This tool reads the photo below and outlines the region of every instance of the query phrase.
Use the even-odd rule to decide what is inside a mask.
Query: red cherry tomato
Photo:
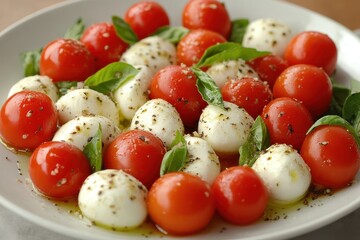
[[[245,109],[254,119],[261,114],[264,107],[267,104],[272,100],[272,93],[270,89],[268,84],[262,81],[253,78],[247,77],[246,78],[238,79],[227,81],[221,90],[223,98],[226,101],[231,102]]]
[[[160,177],[160,168],[163,157],[166,153],[166,149],[162,141],[156,136],[149,132],[141,130],[131,130],[120,135],[105,149],[103,161],[105,169],[121,169],[135,177],[145,185],[149,189],[155,180]]]
[[[231,29],[231,20],[227,11],[224,5],[220,1],[214,0],[189,0],[185,6],[182,13],[182,23],[184,27],[191,29],[205,29],[217,32],[222,35],[227,39],[229,37]]]
[[[266,187],[256,172],[249,167],[239,166],[232,167],[225,170],[220,173],[215,180],[212,186],[212,190],[214,195],[217,212],[228,222],[239,225],[249,224],[259,219],[263,215],[268,203],[269,195]]]
[[[149,36],[153,33],[159,28],[171,24],[167,13],[163,7],[158,3],[151,1],[143,1],[133,5],[127,10],[125,14],[124,19],[131,27],[138,37],[140,39],[142,39]]]
[[[330,79],[326,73],[322,69],[312,65],[298,64],[289,67],[282,72],[276,81],[273,90],[274,98],[283,97],[289,97],[294,98],[302,102],[312,115],[314,119],[324,114],[329,108],[332,98],[332,84]]]
[[[311,170],[312,180],[314,184],[327,188],[331,188],[335,189],[344,187],[349,184],[355,178],[360,166],[360,151],[354,138],[345,128],[338,126],[325,126],[325,125],[316,128],[306,136],[301,151],[301,155],[310,168]]]
[[[95,58],[96,71],[104,67],[110,63],[118,61],[123,53],[128,47],[128,44],[122,41],[117,35],[114,26],[110,23],[103,22],[94,24],[87,28],[83,34],[80,40],[86,47]]]
[[[40,71],[41,75],[45,75],[51,78],[54,82],[65,81],[83,81],[95,72],[95,63],[94,58],[84,44],[79,41],[71,39],[58,39],[51,42],[45,46],[42,52],[40,59]]]
[[[305,31],[293,37],[286,48],[284,57],[290,65],[301,64],[308,64],[323,68],[325,72],[329,75],[333,73],[336,67],[337,57],[337,48],[335,44],[331,38],[327,35],[319,32],[311,31]]]
[[[289,66],[286,60],[279,56],[277,56],[270,54],[272,55],[267,55],[262,57],[256,58],[247,62],[258,74],[261,80],[264,81],[268,82],[271,90],[276,80],[283,70],[284,70]]]
[[[219,33],[208,30],[202,29],[199,29],[191,31],[181,39],[177,46],[177,58],[179,63],[187,66],[191,66],[197,63],[200,59],[206,50],[208,48],[219,43],[226,42],[226,39],[221,35]]]
[[[91,168],[88,160],[81,150],[73,145],[63,142],[44,142],[37,148],[35,150],[31,156],[29,161],[29,172],[31,180],[38,191],[48,197],[56,199],[66,199],[73,198],[77,196],[84,181],[91,173]]]
[[[271,144],[278,143],[284,143],[290,145],[299,150],[305,137],[306,133],[313,123],[312,117],[310,113],[303,104],[291,98],[284,97],[282,98],[277,98],[273,100],[267,105],[265,107],[261,115],[266,125],[269,132]]]
[[[47,95],[40,92],[30,91],[21,91],[8,98],[1,108],[0,117],[0,135],[3,141],[9,145],[9,146],[19,150],[33,150],[43,142],[51,140],[57,128],[57,124],[58,120],[55,106],[52,101]]]
[[[211,220],[215,211],[215,205],[212,193],[209,184],[199,178],[199,177],[182,172],[173,172],[164,175],[155,182],[148,193],[147,204],[150,217],[158,226],[168,233],[178,235],[185,235],[197,232],[203,229]]]
[[[150,88],[150,99],[160,98],[166,100],[174,106],[179,113],[182,120],[187,127],[194,127],[196,126],[202,112],[202,109],[206,107],[207,103],[202,98],[196,86],[196,77],[190,68],[174,65],[163,68],[153,76]]]

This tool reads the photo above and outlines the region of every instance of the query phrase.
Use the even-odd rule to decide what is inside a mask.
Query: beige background
[[[337,21],[351,29],[355,29],[360,28],[360,0],[286,0],[289,2],[295,3],[313,10],[332,18]],[[60,2],[65,0],[0,0],[0,31],[17,20],[27,15],[44,7]]]

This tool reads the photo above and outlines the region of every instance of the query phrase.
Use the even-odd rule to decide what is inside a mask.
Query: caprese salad
[[[131,6],[122,17],[113,16],[109,22],[94,23],[87,28],[81,19],[61,38],[53,40],[39,50],[24,54],[24,77],[9,90],[8,98],[0,110],[0,136],[3,143],[11,149],[30,152],[28,175],[38,193],[50,199],[77,199],[82,215],[97,225],[113,229],[130,230],[141,226],[148,217],[164,233],[176,235],[188,235],[204,230],[216,213],[233,225],[253,224],[262,217],[267,207],[272,204],[284,206],[301,201],[313,187],[318,189],[335,190],[350,186],[360,168],[359,134],[360,128],[359,93],[353,93],[331,81],[337,63],[337,46],[326,33],[315,31],[294,32],[286,23],[270,18],[262,18],[251,22],[246,19],[231,19],[225,5],[218,0],[189,0],[182,11],[182,26],[171,26],[167,12],[158,2],[142,1]]]

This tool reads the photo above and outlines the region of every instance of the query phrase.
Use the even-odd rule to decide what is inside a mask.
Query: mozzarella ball
[[[259,175],[262,179],[269,192],[271,200],[275,203],[282,204],[289,204],[297,201],[304,197],[310,187],[311,181],[311,176],[309,168],[302,158],[299,153],[290,146],[285,144],[276,144],[269,147],[266,151],[261,154],[252,167]]]
[[[162,99],[153,99],[148,101],[136,111],[135,115],[131,122],[130,129],[139,129],[148,131],[152,133],[161,139],[166,147],[170,148],[173,141],[175,138],[177,130],[182,134],[184,133],[184,126],[178,113],[172,105],[166,101]]]
[[[81,151],[96,134],[99,128],[99,124],[101,126],[102,138],[102,142],[105,147],[115,139],[121,132],[119,128],[111,121],[107,118],[99,115],[97,116],[81,116],[71,120],[59,128],[53,137],[53,141],[61,141],[66,142],[77,146]]]
[[[10,90],[9,89],[8,97],[9,97],[20,91],[29,90],[34,91],[41,92],[47,95],[51,98],[54,103],[58,100],[59,96],[58,88],[56,86],[50,78],[46,76],[34,75],[36,76],[32,76],[26,77],[22,79],[12,86]]]
[[[80,116],[93,115],[99,115],[107,117],[117,125],[119,125],[120,119],[118,111],[114,102],[106,95],[91,89],[76,89],[71,91],[70,91],[59,99],[56,103],[56,107],[58,112],[59,121],[60,125],[61,125],[75,118]]]
[[[239,79],[245,77],[249,77],[258,78],[258,75],[255,70],[250,67],[244,60],[240,59],[236,60],[231,60],[218,63],[211,66],[206,72],[215,82],[220,89],[225,85],[225,83],[231,79]]]
[[[283,56],[286,47],[290,40],[292,36],[292,31],[290,27],[285,24],[274,19],[265,18],[263,19],[259,19],[250,23],[247,28],[243,40],[242,45],[245,47],[254,48],[260,51],[268,51],[275,55]]]
[[[205,140],[209,142],[213,149],[218,153],[232,154],[237,153],[239,149],[247,140],[254,120],[245,110],[230,102],[224,102],[225,106],[225,109],[212,105],[208,105],[201,114],[198,126],[198,132]]]
[[[109,169],[96,172],[90,175],[84,182],[80,190],[78,198],[79,207],[83,215],[95,223],[95,224],[121,230],[126,230],[135,228],[139,226],[146,220],[147,214],[146,201],[147,189],[142,183],[132,176],[120,170],[115,170]]]

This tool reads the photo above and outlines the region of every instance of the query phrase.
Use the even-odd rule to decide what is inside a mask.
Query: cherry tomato
[[[160,177],[160,168],[163,157],[166,153],[166,149],[162,141],[156,136],[149,132],[141,130],[131,130],[120,135],[105,149],[103,161],[105,169],[121,169],[135,177],[145,185],[149,189],[155,180]]]
[[[197,63],[200,59],[206,50],[208,48],[219,43],[226,42],[226,39],[221,35],[219,33],[208,30],[202,29],[199,29],[191,31],[181,39],[177,46],[177,58],[179,63],[187,66],[191,66]]]
[[[94,58],[84,44],[79,41],[71,39],[56,39],[45,46],[41,54],[40,61],[40,71],[41,75],[45,75],[51,78],[54,82],[65,81],[83,81],[95,72],[95,63]]]
[[[254,119],[261,114],[264,107],[267,104],[272,100],[272,93],[270,89],[268,84],[262,81],[253,78],[247,77],[240,79],[234,79],[226,82],[221,90],[223,98],[226,101],[231,102],[245,109]]]
[[[312,65],[298,64],[289,67],[282,72],[276,81],[273,90],[274,97],[289,97],[294,98],[302,102],[312,115],[314,119],[324,114],[329,109],[332,98],[332,84],[330,79],[326,73],[322,69]]]
[[[164,175],[155,182],[148,193],[147,204],[150,217],[158,226],[168,233],[178,235],[185,235],[197,232],[203,229],[211,220],[215,211],[215,204],[210,185],[196,176],[181,172],[173,172]]]
[[[159,28],[171,24],[167,13],[163,7],[158,3],[151,1],[143,1],[133,5],[127,10],[125,14],[124,19],[131,27],[138,37],[140,39],[142,39],[149,36],[153,33]]]
[[[95,60],[96,70],[98,70],[104,67],[110,63],[118,61],[123,53],[128,47],[128,44],[124,42],[117,35],[114,26],[110,23],[104,22],[94,24],[87,28],[83,34],[80,40],[90,52],[94,56]]]
[[[226,8],[220,1],[214,0],[189,0],[185,6],[182,13],[182,23],[184,27],[191,29],[205,29],[217,32],[222,35],[227,39],[229,37],[231,29],[231,20],[228,13]]]
[[[29,91],[21,91],[8,98],[1,108],[0,117],[0,135],[3,141],[11,147],[20,150],[33,150],[43,142],[46,141],[51,140],[57,129],[57,124],[58,120],[55,106],[49,96],[41,92]]]
[[[56,199],[69,199],[77,196],[84,181],[91,173],[91,168],[88,160],[81,150],[73,145],[63,142],[51,142],[43,142],[32,154],[29,161],[29,172],[31,180],[38,191],[48,197]]]
[[[284,97],[282,98],[277,98],[273,100],[267,105],[265,107],[261,115],[266,125],[269,132],[271,144],[278,143],[284,143],[290,145],[299,150],[305,137],[306,133],[313,123],[312,117],[310,113],[303,104],[291,98]]]
[[[251,167],[241,166],[235,166],[237,167],[232,167],[225,170],[220,173],[215,180],[212,186],[217,212],[227,221],[233,224],[242,225],[249,224],[259,219],[263,214],[267,206],[269,197],[267,189],[261,179]]]
[[[271,90],[276,80],[283,70],[284,70],[289,66],[286,60],[279,56],[276,56],[271,54],[265,56],[253,59],[247,62],[258,74],[261,80],[264,81],[268,82]]]
[[[153,76],[150,88],[150,99],[160,98],[165,100],[172,104],[176,109],[178,111],[185,126],[192,128],[196,126],[203,108],[205,108],[207,104],[202,98],[196,86],[196,77],[190,68],[176,65],[172,65],[164,68],[159,71]]]
[[[313,31],[306,31],[300,33],[291,39],[285,51],[284,57],[290,65],[301,64],[308,64],[323,68],[325,72],[329,75],[333,73],[336,67],[337,57],[337,48],[335,44],[331,38],[327,35],[319,32]]]
[[[331,188],[335,189],[344,187],[350,184],[355,177],[360,167],[360,151],[354,138],[345,128],[338,126],[326,126],[324,125],[316,128],[306,136],[301,151],[301,155],[311,170],[312,180],[314,184],[327,188]]]

